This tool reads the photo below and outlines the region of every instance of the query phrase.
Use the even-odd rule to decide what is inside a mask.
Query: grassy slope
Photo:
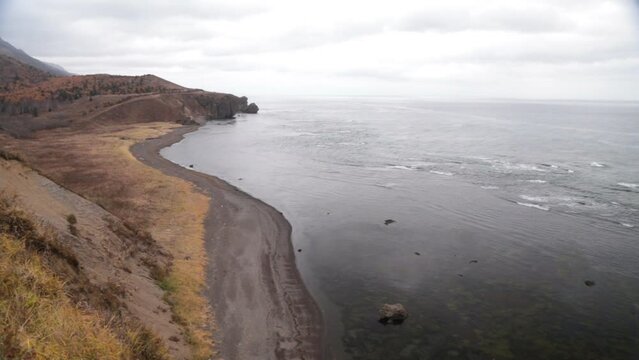
[[[113,318],[108,319],[99,311],[78,308],[66,293],[64,280],[53,270],[57,261],[68,262],[70,253],[59,244],[54,233],[39,228],[29,215],[15,207],[15,200],[0,193],[0,359],[166,359],[166,351],[158,340],[149,332],[143,328],[117,321]]]
[[[151,233],[156,240],[174,256],[173,265],[170,272],[160,284],[166,292],[166,298],[174,314],[174,320],[183,326],[187,337],[193,348],[193,359],[208,359],[213,351],[211,335],[208,327],[211,322],[207,301],[202,295],[205,277],[204,218],[208,210],[209,198],[197,191],[192,184],[163,174],[138,162],[128,150],[131,145],[146,138],[159,136],[178,125],[166,123],[149,123],[121,126],[109,126],[92,131],[76,132],[64,129],[39,133],[35,139],[18,141],[6,138],[7,143],[15,146],[34,167],[53,180],[103,207],[119,217]]]

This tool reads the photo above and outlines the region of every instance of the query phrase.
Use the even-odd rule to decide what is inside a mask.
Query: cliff
[[[25,137],[37,130],[73,126],[91,127],[106,123],[173,122],[184,124],[202,123],[208,120],[233,118],[238,112],[244,112],[252,109],[247,105],[248,99],[229,94],[188,89],[152,75],[136,76],[86,75],[85,76],[53,77],[34,84],[22,86],[13,91],[0,92],[0,127],[14,136]]]

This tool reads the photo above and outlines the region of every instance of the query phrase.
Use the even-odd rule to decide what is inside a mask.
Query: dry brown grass
[[[85,304],[81,309],[77,307],[67,288],[70,282],[83,281],[75,276],[69,276],[61,271],[60,262],[72,264],[77,269],[77,261],[71,251],[61,246],[55,232],[34,220],[31,216],[16,207],[16,199],[0,192],[0,359],[126,359],[168,360],[167,351],[161,340],[152,332],[134,320],[122,317],[117,309],[120,305],[117,296],[112,296],[117,290],[107,289],[101,291],[104,297],[111,296],[116,303],[114,311],[89,307]],[[91,291],[90,284],[84,283],[85,291]]]
[[[160,284],[166,291],[165,299],[170,304],[176,321],[184,327],[187,339],[192,346],[193,359],[207,359],[212,353],[212,339],[207,328],[211,320],[207,302],[202,293],[205,283],[204,219],[208,210],[209,198],[195,190],[193,185],[183,180],[168,176],[137,161],[129,151],[130,146],[146,138],[160,136],[178,125],[166,123],[147,123],[120,127],[110,126],[88,132],[77,132],[61,129],[41,133],[33,140],[21,140],[18,146],[28,161],[38,170],[58,183],[100,205],[117,216],[150,233],[156,241],[173,255],[173,264],[168,274],[161,278]]]
[[[117,359],[129,357],[126,347],[97,316],[82,312],[73,306],[65,295],[63,283],[44,267],[40,258],[28,250],[24,241],[5,234],[0,234],[0,358],[33,359]]]
[[[41,234],[27,215],[13,207],[13,200],[3,196],[0,200],[0,359],[110,359],[133,358],[132,354],[97,313],[83,312],[76,308],[65,293],[64,283],[43,263],[42,254],[51,254],[50,249],[45,249],[42,244],[54,244],[56,239],[46,239],[48,235]]]

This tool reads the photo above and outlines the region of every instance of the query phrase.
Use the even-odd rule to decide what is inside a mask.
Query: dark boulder
[[[247,113],[251,114],[255,114],[259,111],[259,107],[254,103],[250,103],[247,107],[245,111]]]
[[[408,313],[402,304],[396,303],[398,304],[384,304],[379,310],[379,322],[383,324],[400,324],[408,317]]]

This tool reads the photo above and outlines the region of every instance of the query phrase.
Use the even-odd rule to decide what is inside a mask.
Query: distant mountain
[[[68,76],[73,75],[58,65],[45,63],[30,56],[22,50],[16,48],[12,45],[1,38],[0,39],[0,54],[5,56],[10,57],[22,63],[33,67],[46,73],[48,73],[54,76]]]
[[[44,82],[52,77],[50,73],[42,71],[34,67],[21,62],[12,57],[0,55],[0,93],[13,91]]]

